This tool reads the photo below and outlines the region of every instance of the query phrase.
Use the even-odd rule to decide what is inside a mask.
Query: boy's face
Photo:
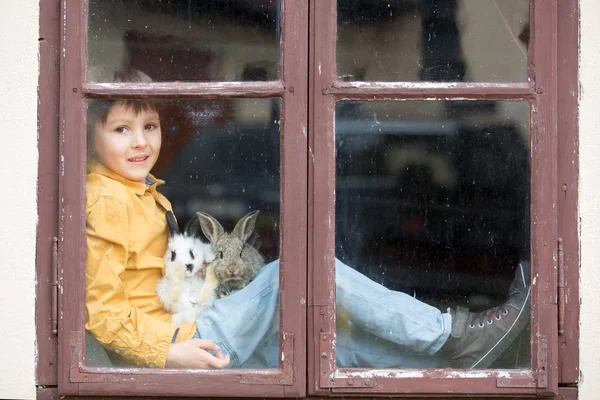
[[[159,116],[156,111],[143,109],[137,114],[133,108],[117,101],[109,110],[105,125],[100,121],[96,123],[93,136],[95,156],[99,162],[114,172],[130,180],[144,183],[146,178],[156,162],[158,158],[161,146],[161,133]]]

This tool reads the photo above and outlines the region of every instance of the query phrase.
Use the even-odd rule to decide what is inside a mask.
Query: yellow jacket
[[[192,338],[196,329],[195,324],[184,324],[179,327],[171,324],[171,314],[163,308],[156,292],[156,285],[164,273],[164,254],[167,248],[168,232],[164,213],[172,207],[165,197],[156,191],[156,187],[164,182],[150,177],[145,184],[128,180],[99,164],[89,166],[86,182],[87,249],[86,268],[86,329],[93,334],[100,343],[139,365],[146,366],[164,367],[169,346],[178,327],[177,343]]]

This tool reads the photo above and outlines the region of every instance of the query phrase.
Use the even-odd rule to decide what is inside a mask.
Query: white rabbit
[[[216,258],[209,243],[202,242],[194,233],[189,231],[190,223],[184,232],[180,231],[172,211],[166,212],[166,218],[170,233],[167,250],[164,257],[165,267],[165,274],[157,285],[157,291],[159,298],[167,310],[173,313],[172,323],[176,325],[193,322],[199,313],[211,306],[215,297],[215,288],[219,285],[213,267],[210,263]]]

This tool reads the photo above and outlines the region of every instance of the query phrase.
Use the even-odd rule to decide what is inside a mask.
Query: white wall
[[[0,53],[0,86],[3,90],[0,98],[0,174],[2,185],[0,216],[0,280],[3,284],[0,296],[2,327],[0,331],[0,398],[35,398],[35,254],[37,214],[36,195],[37,165],[37,90],[38,66],[39,0],[0,1],[0,14],[5,18],[0,25],[0,42],[2,46]]]
[[[0,41],[2,48],[0,55],[0,85],[4,92],[0,99],[0,173],[3,191],[0,212],[0,252],[3,258],[0,264],[0,282],[6,283],[0,293],[0,302],[3,306],[0,348],[0,398],[19,398],[30,399],[35,397],[35,258],[37,151],[37,101],[39,0],[0,1],[0,14],[6,17],[0,27]],[[596,0],[581,0],[581,54],[580,165],[581,269],[581,362],[582,382],[580,388],[580,400],[595,400],[600,386],[600,357],[597,353],[600,346],[600,320],[597,307],[600,303],[600,226],[600,163],[596,158],[600,151],[600,121],[597,116],[600,105],[600,80],[598,74],[600,63],[600,3]]]
[[[600,305],[600,239],[600,162],[597,157],[600,152],[600,121],[597,116],[600,105],[600,81],[597,76],[600,65],[600,24],[600,3],[596,0],[581,0],[581,45],[580,68],[581,95],[580,110],[580,171],[581,267],[581,314],[580,365],[582,378],[580,399],[590,400],[597,399],[600,386],[600,322],[598,306]]]

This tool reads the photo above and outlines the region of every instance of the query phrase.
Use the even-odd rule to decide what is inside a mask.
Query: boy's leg
[[[356,326],[346,324],[342,325],[338,325],[336,331],[336,359],[338,368],[369,368],[378,369],[401,368],[419,368],[419,369],[444,367],[445,365],[442,358],[437,354],[433,355],[425,354],[415,354],[412,352],[406,352],[400,345],[373,335]]]
[[[439,355],[424,355],[410,354],[403,351],[401,347],[396,344],[377,337],[357,327],[350,329],[346,327],[338,327],[336,331],[336,354],[337,366],[341,368],[436,368],[446,366]],[[278,359],[278,334],[275,333],[258,347],[254,353],[243,363],[238,367],[249,369],[277,368]]]
[[[279,285],[279,261],[277,260],[264,266],[249,285],[242,290],[236,291],[229,296],[215,300],[212,307],[202,312],[196,319],[196,323],[199,337],[213,340],[221,349],[221,352],[230,354],[231,360],[229,368],[249,368],[255,365],[259,366],[264,359],[275,364],[269,367],[276,367],[277,361],[277,334],[279,327],[279,311],[278,307]],[[271,360],[271,353],[275,354],[275,359]],[[258,349],[261,354],[254,354]],[[272,346],[275,352],[269,351]],[[254,363],[253,358],[259,358]]]
[[[368,363],[376,368],[381,353],[391,345],[400,347],[397,354],[414,355],[433,354],[443,345],[450,331],[450,316],[403,293],[390,291],[356,271],[336,260],[338,321],[348,315],[359,329],[366,331],[363,336],[341,334],[352,342],[345,344],[339,341],[341,355],[348,349],[362,348],[361,352],[367,359],[371,353],[374,361]],[[215,301],[213,307],[202,312],[196,319],[199,337],[214,340],[231,358],[230,368],[246,367],[252,365],[264,365],[267,359],[270,367],[276,367],[277,357],[277,334],[279,327],[278,291],[279,285],[279,262],[275,261],[264,266],[252,282],[245,288],[229,296]],[[366,343],[382,347],[368,349]],[[372,340],[375,335],[383,340]],[[387,296],[387,302],[380,303]]]
[[[372,281],[355,270],[336,260],[337,293],[336,294],[338,331],[350,330],[349,338],[338,337],[338,346],[355,348],[354,344],[343,342],[357,340],[351,329],[356,326],[379,338],[399,345],[401,351],[407,355],[436,354],[436,357],[443,357],[450,367],[467,369],[478,368],[486,368],[513,342],[529,321],[530,317],[530,308],[529,263],[523,262],[518,265],[506,301],[501,305],[479,313],[471,313],[465,309],[444,313],[403,293],[392,291]],[[363,358],[364,367],[384,368],[387,363],[376,357],[380,354],[379,349],[362,352],[372,359]],[[371,346],[385,346],[385,342],[374,341]],[[406,364],[399,367],[412,368],[415,366]],[[381,361],[385,365],[372,365]]]
[[[398,345],[404,354],[421,355],[433,355],[442,347],[451,332],[451,316],[404,293],[391,290],[373,281],[359,272],[336,259],[336,301],[338,326],[345,326],[347,320],[354,327],[362,329],[374,336]],[[341,337],[337,339],[340,345],[345,346]]]
[[[375,368],[382,349],[386,349],[391,345],[400,346],[398,354],[421,355],[434,354],[443,345],[450,331],[450,316],[403,293],[391,291],[336,260],[338,322],[348,317],[357,328],[366,332],[363,336],[343,334],[342,338],[356,342],[344,343],[339,341],[341,355],[347,349],[356,349],[361,345],[361,353],[368,358],[371,353],[375,359],[368,364]],[[276,334],[279,328],[278,292],[279,282],[279,262],[275,261],[266,265],[246,288],[222,299],[215,300],[213,307],[200,314],[196,320],[199,336],[213,340],[220,346],[222,351],[230,354],[232,361],[229,367],[236,368],[243,366],[264,364],[264,360],[272,360],[276,365],[277,345]],[[363,345],[367,343],[381,348],[368,349]],[[373,341],[373,337],[384,339]]]
[[[392,291],[372,281],[336,259],[336,299],[338,327],[342,326],[338,340],[340,363],[355,364],[351,359],[340,359],[345,351],[363,348],[363,359],[368,367],[377,368],[381,349],[388,351],[390,344],[396,345],[401,354],[419,357],[436,354],[447,341],[451,331],[455,333],[460,319],[453,324],[450,313],[444,313],[403,293]],[[231,368],[254,364],[274,367],[277,359],[277,334],[279,327],[278,293],[279,281],[279,262],[275,261],[266,265],[246,288],[222,299],[216,300],[213,307],[203,312],[196,320],[200,337],[212,339],[220,346],[222,351],[231,355]],[[463,336],[458,346],[451,346],[456,340],[450,340],[442,353],[458,363],[454,367],[463,368],[462,360],[485,356],[486,362],[500,354],[496,350],[501,349],[518,333],[529,319],[529,286],[523,279],[527,274],[519,267],[507,301],[497,309],[504,311],[508,307],[510,316],[517,319],[517,323],[507,324],[494,324],[495,331],[490,335],[485,329],[474,335]],[[473,319],[485,313],[467,314]],[[474,341],[486,344],[475,346],[469,344]],[[352,326],[356,327],[360,335],[352,333]],[[252,362],[252,357],[257,358],[257,363]],[[397,365],[407,368],[413,365]],[[375,346],[370,351],[367,346]]]

